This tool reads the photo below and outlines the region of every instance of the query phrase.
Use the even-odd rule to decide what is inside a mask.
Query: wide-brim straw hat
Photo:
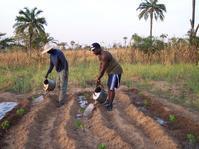
[[[51,49],[55,49],[57,47],[53,44],[46,44],[43,49],[45,49],[40,53],[44,54],[51,50]]]

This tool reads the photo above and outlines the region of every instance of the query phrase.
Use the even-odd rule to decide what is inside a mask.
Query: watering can
[[[107,94],[106,91],[105,91],[103,86],[101,85],[100,85],[96,86],[96,87],[93,94],[93,99],[99,102],[100,103],[104,103],[105,102],[107,98]]]
[[[54,80],[47,79],[45,80],[44,80],[43,84],[45,92],[46,91],[53,91],[55,89],[56,85],[56,81]]]

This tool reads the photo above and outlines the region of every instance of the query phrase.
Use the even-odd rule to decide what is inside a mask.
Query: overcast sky
[[[149,36],[149,21],[141,20],[138,19],[139,12],[135,10],[143,0],[0,0],[0,32],[7,33],[7,36],[12,36],[14,30],[12,27],[15,22],[16,15],[18,14],[19,10],[25,7],[32,8],[36,7],[39,9],[44,11],[41,16],[45,17],[47,21],[46,31],[53,37],[61,42],[69,42],[73,40],[82,44],[89,44],[96,41],[101,43],[102,41],[106,44],[111,44],[114,42],[123,42],[123,37],[126,36],[130,39],[131,35],[135,33],[144,36]],[[157,2],[165,4],[167,9],[167,13],[165,13],[165,19],[162,23],[161,21],[154,22],[153,35],[158,36],[162,34],[162,33],[167,34],[171,37],[184,37],[190,27],[190,22],[192,6],[192,0],[160,0]],[[199,4],[196,3],[196,24],[199,24]]]

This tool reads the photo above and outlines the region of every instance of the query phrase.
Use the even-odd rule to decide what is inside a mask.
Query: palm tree
[[[24,8],[24,10],[20,10],[19,12],[19,16],[16,17],[16,22],[13,27],[15,28],[15,32],[18,33],[27,33],[29,37],[29,48],[31,49],[32,47],[33,37],[38,35],[42,33],[45,33],[44,25],[47,25],[46,21],[44,17],[39,17],[38,15],[42,13],[44,11],[38,10],[36,7],[31,10],[27,9],[29,8]]]
[[[71,48],[74,49],[75,41],[71,40],[73,41],[70,41]]]
[[[195,38],[197,34],[197,32],[199,28],[199,23],[196,28],[195,30],[195,13],[196,1],[194,0],[192,0],[192,19],[190,20],[191,26],[191,30],[187,33],[190,35],[190,39],[192,43],[192,38]]]
[[[145,1],[141,3],[137,9],[138,10],[140,10],[141,11],[138,17],[139,17],[139,19],[143,18],[143,16],[146,21],[150,15],[150,36],[152,39],[152,29],[153,23],[153,19],[154,17],[156,21],[159,17],[162,22],[164,19],[164,14],[162,13],[166,12],[166,8],[164,4],[157,4],[158,0],[145,0]]]
[[[11,46],[14,45],[14,39],[12,38],[7,38],[1,39],[1,38],[7,34],[4,33],[0,33],[0,45],[0,49],[3,49]]]
[[[126,47],[127,40],[128,38],[127,37],[123,37],[124,43],[125,49]]]
[[[195,0],[192,0],[192,19],[190,20],[191,24],[191,39],[194,33],[195,17]]]

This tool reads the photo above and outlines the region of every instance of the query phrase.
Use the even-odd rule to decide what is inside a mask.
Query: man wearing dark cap
[[[98,56],[100,63],[100,72],[97,78],[96,83],[99,84],[101,83],[101,79],[106,71],[107,75],[108,73],[108,79],[107,83],[108,89],[108,99],[103,103],[105,107],[106,107],[108,111],[111,111],[113,106],[113,103],[112,105],[115,95],[115,89],[119,87],[120,82],[122,73],[123,71],[121,66],[120,65],[111,54],[111,53],[102,49],[99,43],[94,43],[91,45],[91,49],[96,56]]]

